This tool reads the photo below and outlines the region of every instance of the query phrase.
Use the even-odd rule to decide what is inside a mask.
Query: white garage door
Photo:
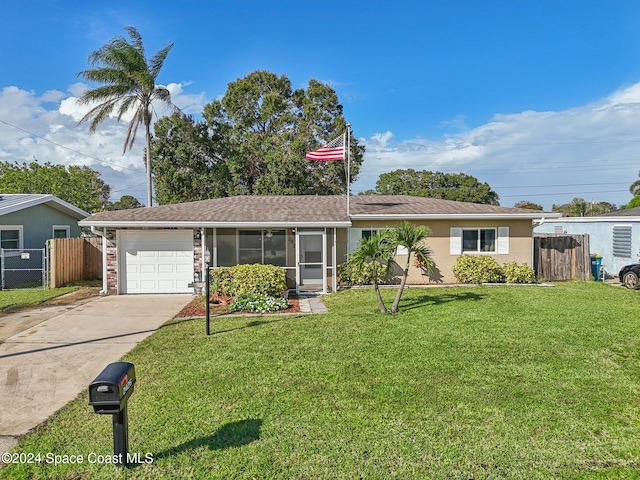
[[[187,286],[193,281],[193,243],[191,230],[123,230],[118,232],[119,237],[120,279],[120,293],[191,293],[192,289]]]

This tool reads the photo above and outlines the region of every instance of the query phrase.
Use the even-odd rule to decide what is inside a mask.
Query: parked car
[[[625,266],[620,270],[619,275],[620,282],[626,287],[630,289],[639,289],[640,287],[639,283],[640,273],[640,263]]]

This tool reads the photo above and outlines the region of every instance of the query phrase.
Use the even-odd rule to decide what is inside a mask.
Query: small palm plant
[[[380,230],[368,238],[362,238],[358,247],[351,255],[349,260],[357,268],[362,268],[366,264],[371,266],[374,290],[377,297],[381,313],[387,313],[387,308],[382,298],[378,283],[380,278],[388,274],[393,264],[393,257],[394,247],[390,241],[390,234],[388,230]]]
[[[399,226],[389,230],[389,240],[394,249],[400,246],[407,248],[407,258],[400,286],[391,308],[391,313],[397,313],[402,294],[407,281],[412,254],[414,255],[424,273],[429,274],[435,270],[435,264],[431,257],[431,250],[424,245],[424,241],[431,232],[428,226],[416,225],[404,220]]]

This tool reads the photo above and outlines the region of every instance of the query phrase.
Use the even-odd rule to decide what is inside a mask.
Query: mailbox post
[[[207,248],[204,255],[204,261],[206,273],[205,274],[205,312],[206,332],[206,336],[210,335],[210,271],[211,253]]]
[[[136,379],[134,364],[126,362],[115,362],[108,365],[94,380],[89,386],[89,405],[93,406],[95,414],[111,414],[113,422],[113,434],[114,456],[119,459],[119,465],[126,465],[128,450],[128,411],[127,406],[129,398],[133,392]]]

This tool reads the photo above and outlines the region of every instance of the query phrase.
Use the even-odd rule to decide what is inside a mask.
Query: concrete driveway
[[[80,391],[88,389],[88,385],[107,364],[116,361],[165,322],[171,319],[188,303],[194,298],[190,295],[179,294],[175,295],[131,295],[101,297],[62,311],[58,314],[6,339],[0,346],[0,454],[16,443],[13,437],[27,432],[77,396]]]

